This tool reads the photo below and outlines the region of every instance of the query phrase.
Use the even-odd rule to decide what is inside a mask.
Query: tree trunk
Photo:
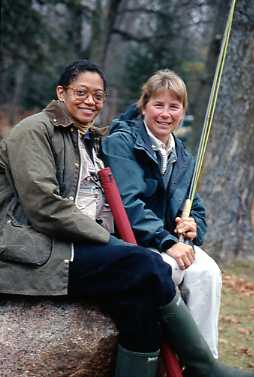
[[[23,95],[23,87],[26,74],[28,67],[22,61],[17,67],[15,73],[15,79],[12,99],[10,103],[10,108],[9,115],[10,113],[9,121],[11,125],[15,124],[17,121],[17,116],[20,109],[20,106]]]
[[[231,0],[225,0],[222,2],[219,0],[215,0],[210,11],[214,13],[213,14],[210,21],[214,27],[207,25],[206,34],[207,41],[209,44],[206,60],[205,68],[204,73],[201,78],[198,86],[196,91],[194,95],[195,99],[192,109],[194,113],[195,125],[192,143],[194,148],[197,144],[201,133],[202,126],[205,116],[206,108],[208,103],[217,61],[218,59],[220,48],[226,23],[227,16],[229,9]],[[209,29],[211,31],[209,34]]]
[[[254,231],[251,219],[251,211],[254,193],[254,150],[253,146],[254,134],[254,94],[253,90],[254,74],[254,3],[247,0],[238,0],[235,15],[227,59],[225,65],[212,132],[206,158],[205,170],[200,191],[206,203],[209,229],[206,242],[209,252],[221,259],[228,260],[238,257],[254,257]]]
[[[109,45],[112,35],[115,22],[117,17],[117,13],[119,8],[121,4],[121,0],[109,0],[105,3],[101,0],[96,0],[96,6],[93,12],[92,23],[92,37],[91,39],[92,43],[90,47],[90,58],[95,61],[99,64],[104,68],[108,50]]]

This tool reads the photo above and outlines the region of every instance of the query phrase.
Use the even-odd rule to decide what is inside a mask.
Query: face
[[[57,86],[57,93],[58,99],[64,102],[68,111],[74,120],[84,125],[90,124],[96,117],[99,113],[103,107],[104,101],[104,88],[103,81],[99,74],[95,72],[86,71],[79,74],[67,87]]]
[[[170,134],[176,129],[181,122],[184,116],[184,111],[183,104],[179,100],[174,93],[167,90],[162,90],[158,92],[158,93],[151,97],[142,112],[147,126],[154,136],[158,138],[161,141],[166,144],[168,142]]]

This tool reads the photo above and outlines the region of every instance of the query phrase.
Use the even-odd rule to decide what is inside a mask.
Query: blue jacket
[[[156,153],[152,148],[150,138],[146,131],[143,120],[139,118],[129,120],[127,115],[113,121],[109,134],[104,141],[102,145],[102,151],[104,160],[107,165],[111,167],[119,188],[129,218],[138,243],[143,246],[156,248],[161,251],[165,250],[173,244],[178,241],[174,232],[176,216],[181,216],[181,212],[187,195],[191,180],[195,161],[179,139],[175,138],[177,159],[174,165],[169,183],[165,188],[163,178],[160,172],[159,164]],[[205,211],[198,193],[194,199],[190,216],[194,218],[197,224],[197,236],[193,243],[201,246],[206,230]]]

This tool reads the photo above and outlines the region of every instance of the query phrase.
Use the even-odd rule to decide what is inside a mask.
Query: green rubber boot
[[[180,296],[176,295],[176,297],[167,305],[160,308],[160,319],[163,326],[164,332],[166,339],[175,351],[185,367],[184,376],[187,377],[254,377],[254,371],[251,372],[243,371],[239,369],[231,368],[217,361],[213,356],[206,342],[201,334],[188,309]]]
[[[155,377],[156,375],[159,351],[154,352],[150,353],[145,353],[133,352],[126,349],[119,345],[118,350],[116,364],[115,377]]]

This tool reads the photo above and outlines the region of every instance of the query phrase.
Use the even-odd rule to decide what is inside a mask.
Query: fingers
[[[197,236],[197,232],[195,231],[188,231],[183,233],[184,237],[185,238],[189,240],[194,240]]]
[[[186,256],[184,256],[182,257],[176,258],[176,261],[181,270],[186,270],[186,268],[190,267],[194,261],[194,257],[193,259]]]
[[[194,262],[195,258],[195,254],[193,248],[190,246],[179,242],[166,251],[167,253],[175,259],[181,270],[185,270],[187,268]]]
[[[192,248],[191,246],[187,253],[178,259],[180,260],[176,262],[178,263],[178,264],[181,269],[185,269],[187,268],[194,262],[195,258],[194,253]]]
[[[175,258],[177,263],[181,270],[184,270],[188,268],[191,264],[188,259],[181,257],[183,258],[178,257],[180,258]]]
[[[177,217],[175,221],[176,221],[176,225],[175,232],[179,235],[177,236],[182,235],[187,239],[193,240],[194,239],[197,237],[197,227],[196,223],[194,219],[190,217],[188,218],[181,218]]]
[[[194,260],[191,261],[191,259],[185,256],[183,257],[177,257],[175,258],[177,263],[181,270],[184,270],[191,266],[191,264],[192,264]]]

